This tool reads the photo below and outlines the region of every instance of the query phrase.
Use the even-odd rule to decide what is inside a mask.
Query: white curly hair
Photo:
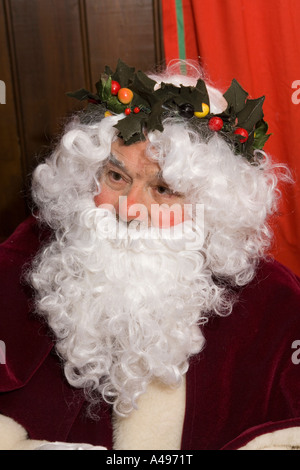
[[[54,236],[36,257],[29,274],[30,281],[36,292],[37,311],[46,318],[57,339],[57,350],[64,362],[65,375],[72,386],[84,388],[91,403],[98,403],[101,398],[112,404],[119,415],[127,415],[136,405],[138,396],[145,391],[148,383],[155,377],[172,386],[178,385],[188,368],[188,358],[202,350],[205,341],[200,327],[211,314],[225,315],[230,314],[235,298],[230,288],[247,284],[254,276],[259,260],[266,255],[272,239],[272,234],[268,224],[269,217],[276,212],[279,196],[278,181],[288,177],[284,166],[274,164],[265,153],[254,166],[242,156],[235,154],[229,145],[217,133],[209,139],[183,119],[165,118],[163,132],[156,131],[147,134],[149,157],[158,162],[165,180],[171,188],[184,194],[190,204],[204,204],[204,240],[201,246],[188,249],[165,240],[138,240],[119,243],[101,236],[109,226],[111,214],[95,206],[93,198],[100,191],[99,176],[110,154],[112,142],[118,138],[114,125],[125,115],[117,115],[83,125],[76,116],[68,126],[57,147],[45,162],[39,165],[34,172],[32,190],[34,200],[39,210],[38,218],[53,229]],[[174,76],[169,71],[166,75],[152,76],[159,84],[163,81],[175,84],[194,85],[198,77]],[[218,112],[224,110],[224,99],[221,92],[208,85],[212,110]]]

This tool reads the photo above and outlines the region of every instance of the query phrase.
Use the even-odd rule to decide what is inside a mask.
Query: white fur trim
[[[140,396],[138,403],[138,409],[133,411],[129,416],[124,418],[114,415],[113,423],[114,429],[114,450],[180,450],[183,424],[185,413],[186,385],[184,379],[182,385],[174,390],[166,386],[159,382],[154,382],[149,385],[146,393]]]
[[[257,437],[238,450],[300,450],[300,427],[291,427],[289,428],[277,430],[273,432],[267,433]]]
[[[27,438],[27,432],[22,426],[12,419],[3,415],[0,415],[0,450],[33,450],[40,445],[45,443],[48,441],[31,440]]]

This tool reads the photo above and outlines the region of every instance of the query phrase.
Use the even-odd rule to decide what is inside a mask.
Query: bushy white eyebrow
[[[117,157],[113,154],[111,153],[108,158],[108,162],[111,163],[122,170],[129,174],[129,170],[128,170],[123,162],[117,159]],[[162,170],[159,170],[159,171],[154,177],[161,181],[165,183],[164,181],[163,174]]]
[[[116,156],[111,153],[108,158],[108,161],[118,167],[125,170],[126,172],[126,168],[124,162],[119,161],[116,157]]]

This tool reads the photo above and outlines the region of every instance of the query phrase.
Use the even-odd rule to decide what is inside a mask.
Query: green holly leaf
[[[267,134],[268,130],[268,123],[263,120],[261,120],[258,124],[258,125],[254,132],[254,141],[253,145],[254,149],[262,149],[267,141],[271,135],[272,134]]]
[[[98,82],[95,84],[97,92],[98,95],[100,99],[102,99],[103,89],[104,84],[103,83],[102,79],[100,78]]]
[[[181,88],[177,88],[179,91],[173,101],[179,106],[183,105],[188,103],[193,105],[195,111],[202,111],[202,104],[205,103],[209,105],[209,101],[208,94],[204,92],[201,88],[193,87],[186,87],[182,86]]]
[[[102,93],[102,97],[103,101],[107,101],[111,96],[111,84],[112,80],[110,75],[107,79],[103,78],[101,80],[103,84]]]
[[[112,82],[111,76],[107,76],[106,74],[102,74],[100,79],[96,84],[96,86],[97,92],[101,100],[105,102],[110,98],[111,94],[111,80]]]
[[[135,74],[133,81],[130,85],[130,89],[133,91],[134,95],[131,104],[132,107],[137,106],[144,108],[151,108],[151,104],[155,102],[156,100],[154,89],[155,81],[146,76],[143,72],[139,71]]]
[[[241,86],[237,81],[236,79],[233,79],[231,85],[228,89],[223,95],[226,100],[228,104],[227,110],[232,110],[236,114],[240,112],[245,106],[248,95],[248,94]]]
[[[110,67],[106,65],[104,69],[104,73],[108,76],[112,76],[113,74],[113,72]]]
[[[179,95],[179,88],[176,87],[170,83],[166,83],[162,82],[159,89],[154,92],[152,98],[151,96],[149,97],[151,101],[152,102],[156,103],[157,102],[165,103],[168,101],[172,100]]]
[[[111,111],[114,113],[118,114],[123,113],[127,106],[127,105],[122,104],[115,95],[110,95],[108,99],[106,101],[106,107]]]
[[[204,103],[210,106],[209,96],[207,90],[205,83],[202,79],[199,79],[193,92],[193,101],[192,102],[194,105],[196,111],[196,108],[202,111],[202,103]],[[200,101],[201,103],[201,108],[200,105]]]
[[[122,87],[128,87],[129,82],[133,79],[135,68],[129,66],[119,59],[117,65],[116,72],[112,75],[112,79],[118,82],[121,86]]]
[[[92,94],[87,90],[83,88],[73,92],[67,92],[66,95],[70,97],[75,98],[81,101],[89,99],[93,99],[95,100],[99,99],[97,95],[94,95]]]
[[[156,83],[155,81],[151,79],[141,71],[138,71],[134,76],[131,86],[132,91],[136,91],[137,90],[140,95],[147,94],[153,94],[154,90],[154,87]]]
[[[157,102],[152,106],[151,113],[148,118],[147,124],[147,128],[149,132],[155,130],[163,131],[162,118],[162,114],[163,116],[164,109],[162,105],[162,102]]]
[[[142,98],[141,96],[136,93],[134,93],[133,98],[130,104],[130,107],[133,108],[137,106],[138,107],[142,110],[148,110],[149,113],[151,107],[149,101],[146,101],[148,100]]]
[[[236,115],[237,119],[237,125],[244,128],[249,132],[251,132],[259,121],[263,118],[263,110],[262,108],[265,97],[264,96],[256,99],[251,99],[247,100],[246,104],[242,110]]]
[[[121,137],[127,145],[133,142],[133,139],[141,140],[145,140],[143,131],[145,122],[145,114],[141,112],[137,114],[131,114],[118,122],[114,127],[119,130],[119,137]]]

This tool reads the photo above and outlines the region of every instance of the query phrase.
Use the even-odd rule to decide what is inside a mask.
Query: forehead
[[[157,162],[153,161],[147,154],[148,141],[139,142],[129,145],[125,145],[121,139],[119,139],[111,144],[111,156],[109,160],[110,163],[117,166],[121,169],[130,173],[134,173],[136,177],[155,176],[161,176],[161,171]]]

